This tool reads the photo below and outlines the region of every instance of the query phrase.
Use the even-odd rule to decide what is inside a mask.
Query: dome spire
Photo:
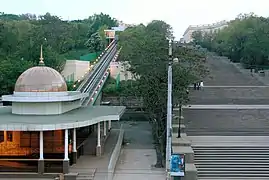
[[[43,59],[44,61],[43,54],[43,47],[41,44],[40,51],[40,57],[39,66],[44,66],[45,65]]]

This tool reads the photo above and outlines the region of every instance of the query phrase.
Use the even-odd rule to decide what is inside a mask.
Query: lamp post
[[[172,55],[172,42],[170,39],[169,44],[169,54],[168,71],[168,87],[167,112],[167,130],[166,128],[167,134],[166,152],[166,164],[167,176],[167,180],[170,180],[171,176],[170,175],[170,162],[172,147],[171,148],[172,142],[172,66],[173,62]]]

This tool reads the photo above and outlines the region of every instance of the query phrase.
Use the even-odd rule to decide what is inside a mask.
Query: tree
[[[221,55],[227,56],[234,62],[239,62],[247,68],[253,68],[262,69],[265,67],[269,66],[268,56],[269,52],[269,22],[268,18],[259,17],[252,13],[248,14],[240,14],[236,19],[231,21],[227,27],[214,34],[210,33],[203,35],[202,40],[198,37],[194,35],[194,41],[204,47],[216,52]]]
[[[104,42],[103,35],[100,29],[117,25],[117,21],[109,16],[101,13],[100,15],[94,15],[87,19],[74,21],[63,21],[60,17],[47,13],[45,15],[37,16],[33,14],[24,14],[20,15],[0,13],[0,71],[1,69],[0,78],[0,95],[12,93],[15,82],[19,75],[29,67],[38,64],[40,53],[40,45],[43,44],[45,63],[46,65],[55,69],[60,72],[62,71],[66,61],[66,59],[79,59],[80,56],[89,53],[89,48],[94,52],[102,50]],[[85,43],[91,38],[95,40],[87,43],[86,47]],[[90,30],[91,32],[90,36],[87,35]]]
[[[117,20],[113,18],[106,14],[101,13],[99,14],[94,14],[94,15],[89,17],[87,20],[88,24],[89,22],[89,26],[88,37],[89,37],[94,33],[98,31],[100,27],[105,25],[110,29],[112,27],[118,26],[118,24]]]
[[[89,49],[90,52],[96,53],[102,50],[104,46],[103,45],[102,39],[101,38],[99,34],[98,33],[98,32],[95,33],[91,35],[91,36],[85,44]]]
[[[192,34],[192,36],[194,44],[197,44],[195,45],[200,44],[203,42],[203,35],[202,31],[194,31]]]
[[[173,38],[171,26],[163,21],[153,21],[146,26],[140,25],[130,28],[129,28],[120,34],[120,45],[122,45],[122,50],[119,58],[123,61],[129,61],[130,67],[129,71],[135,75],[138,88],[133,89],[135,91],[138,89],[141,97],[143,97],[144,105],[149,115],[150,122],[152,123],[153,133],[156,147],[157,159],[156,167],[163,167],[163,160],[165,156],[166,128],[167,106],[167,76],[168,54],[168,38]],[[201,58],[192,51],[187,49],[183,49],[176,47],[174,56],[184,60],[184,64],[178,64],[174,66],[173,91],[173,98],[177,104],[186,102],[188,98],[187,95],[186,90],[189,84],[195,80],[200,78],[206,70],[201,70],[204,68],[201,63]]]

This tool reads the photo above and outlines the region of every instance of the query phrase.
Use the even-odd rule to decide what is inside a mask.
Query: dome
[[[37,66],[29,69],[22,73],[17,80],[16,84],[15,85],[15,92],[58,92],[67,91],[67,86],[65,81],[61,74],[55,70],[49,67],[43,66]]]
[[[42,51],[42,45],[41,48],[41,52],[39,66],[36,66],[29,69],[22,73],[17,80],[14,90],[16,92],[60,92],[67,91],[67,86],[65,81],[61,74],[55,70],[51,68],[44,65]]]

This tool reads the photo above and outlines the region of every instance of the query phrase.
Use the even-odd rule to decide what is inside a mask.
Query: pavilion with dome
[[[103,149],[103,143],[111,127],[111,121],[120,119],[125,110],[125,106],[81,106],[81,99],[90,95],[79,91],[68,91],[66,83],[61,74],[55,70],[46,66],[43,60],[42,47],[41,45],[40,61],[39,65],[31,68],[22,73],[17,80],[14,89],[13,95],[6,95],[2,96],[2,101],[12,102],[12,106],[6,106],[0,107],[0,171],[5,172],[16,171],[31,172],[35,171],[40,174],[52,172],[63,173],[69,173],[69,164],[76,163],[78,156],[78,151],[83,154],[83,147],[91,134],[95,134],[95,141],[92,145],[96,155],[101,156]]]

